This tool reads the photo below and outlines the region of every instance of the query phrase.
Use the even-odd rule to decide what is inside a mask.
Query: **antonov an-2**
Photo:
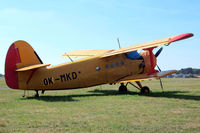
[[[188,38],[193,36],[192,32],[179,35],[173,36],[166,38],[145,43],[134,45],[127,47],[114,50],[76,50],[63,54],[71,59],[75,57],[82,58],[82,59],[67,63],[59,65],[53,66],[48,66],[51,64],[43,64],[43,63],[37,54],[33,49],[27,42],[23,41],[17,41],[12,44],[9,49],[7,53],[5,64],[5,79],[8,87],[13,89],[26,90],[36,90],[36,97],[39,96],[38,92],[40,89],[43,93],[46,90],[56,90],[71,89],[82,88],[104,84],[111,83],[121,83],[118,91],[127,91],[127,84],[126,85],[123,83],[130,83],[134,81],[139,86],[133,85],[139,89],[140,89],[141,93],[150,92],[149,88],[141,85],[140,81],[154,78],[159,79],[163,77],[178,72],[175,70],[161,71],[155,70],[157,63],[156,58],[162,50],[162,48],[157,51],[155,55],[152,53],[153,49],[161,45],[165,45],[167,46],[176,41]],[[142,52],[138,53],[137,50],[142,50]]]

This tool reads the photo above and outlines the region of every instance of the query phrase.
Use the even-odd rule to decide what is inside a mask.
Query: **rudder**
[[[5,64],[5,78],[7,86],[14,89],[18,89],[20,88],[19,83],[19,79],[20,77],[19,72],[16,72],[17,69],[32,65],[39,64],[43,64],[41,60],[37,54],[34,50],[27,42],[23,41],[15,41],[10,47],[7,53]],[[27,75],[29,75],[28,72]]]

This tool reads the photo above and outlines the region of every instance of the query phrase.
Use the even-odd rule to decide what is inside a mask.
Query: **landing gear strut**
[[[34,90],[36,91],[35,97],[38,98],[39,96],[38,90]]]
[[[121,83],[120,87],[119,88],[119,92],[127,92],[127,87],[123,84],[125,83]]]
[[[40,93],[44,94],[45,92],[45,90],[41,90],[43,91]]]
[[[130,82],[127,83],[125,87],[129,84],[130,84],[139,90],[140,90],[141,95],[142,94],[146,94],[150,93],[150,91],[149,87],[145,86],[141,86],[143,85],[139,82],[141,81],[136,81],[136,84],[139,86],[137,86]],[[121,87],[121,86],[120,85],[120,87]]]

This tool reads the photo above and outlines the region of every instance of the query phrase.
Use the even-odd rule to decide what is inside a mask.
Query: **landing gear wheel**
[[[121,83],[120,87],[119,88],[119,92],[127,92],[127,87],[123,84],[125,83]]]
[[[141,88],[141,94],[149,94],[150,92],[150,91],[149,87],[145,86]]]

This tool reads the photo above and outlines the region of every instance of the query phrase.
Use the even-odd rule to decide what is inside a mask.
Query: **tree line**
[[[176,73],[179,74],[196,74],[200,75],[200,69],[188,68],[184,68],[180,70]]]

